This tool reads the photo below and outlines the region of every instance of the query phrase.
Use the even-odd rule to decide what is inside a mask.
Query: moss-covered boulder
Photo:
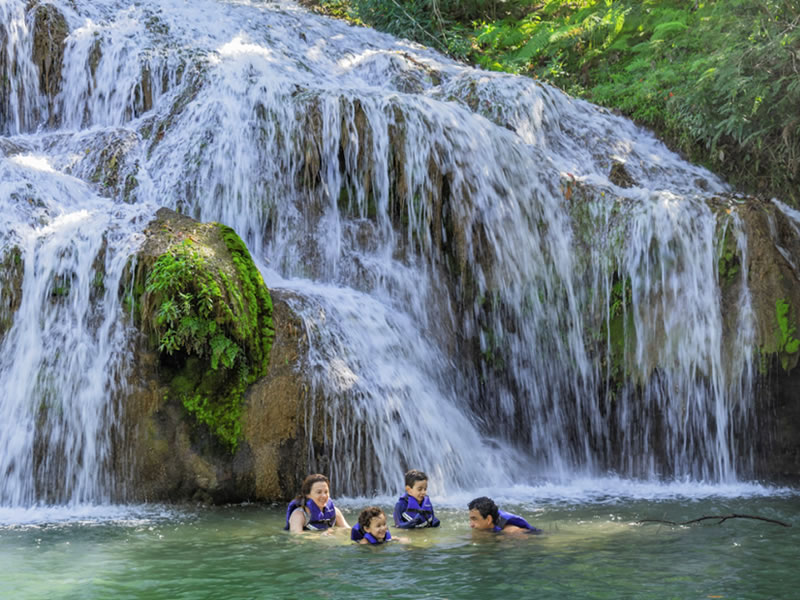
[[[295,494],[308,471],[309,442],[321,449],[322,443],[320,422],[310,422],[309,409],[314,402],[309,370],[305,368],[308,349],[308,340],[303,322],[290,307],[303,299],[286,293],[273,292],[274,308],[275,334],[270,365],[267,375],[252,386],[247,395],[243,417],[243,437],[252,461],[255,497],[287,500]]]
[[[308,442],[306,411],[311,385],[300,366],[305,363],[308,345],[304,327],[282,294],[270,295],[240,238],[229,228],[213,223],[203,224],[164,208],[146,230],[147,240],[139,254],[126,300],[143,334],[136,344],[125,406],[125,448],[119,451],[129,471],[128,498],[140,500],[197,501],[211,503],[283,499],[293,496],[307,470]]]
[[[175,398],[226,447],[234,451],[241,436],[240,417],[244,394],[248,386],[266,374],[273,335],[272,322],[272,303],[269,292],[244,243],[231,228],[215,223],[199,223],[166,209],[161,209],[156,220],[149,225],[147,242],[140,253],[135,273],[132,298],[136,315],[153,348],[159,351],[161,372],[167,377],[169,396]]]

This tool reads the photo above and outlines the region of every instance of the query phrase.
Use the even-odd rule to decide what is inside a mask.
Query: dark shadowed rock
[[[50,108],[50,125],[54,124],[53,100],[61,88],[62,68],[66,38],[69,33],[68,25],[64,16],[54,5],[41,3],[33,6],[33,60],[38,68],[40,77],[40,91],[47,97]]]

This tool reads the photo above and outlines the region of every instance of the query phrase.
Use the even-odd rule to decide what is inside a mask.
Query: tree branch
[[[676,522],[667,520],[653,519],[645,519],[637,521],[637,523],[662,523],[674,525],[687,525],[710,519],[718,520],[717,524],[721,524],[728,519],[741,518],[759,520],[780,525],[784,527],[792,527],[792,525],[778,520],[753,515],[733,514],[728,515],[716,516],[703,516],[699,518],[681,522]]]

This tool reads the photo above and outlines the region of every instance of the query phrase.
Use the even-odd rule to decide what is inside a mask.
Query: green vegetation
[[[174,242],[155,261],[149,269],[140,302],[141,317],[146,329],[151,333],[162,357],[162,367],[169,375],[169,395],[180,399],[186,409],[232,451],[236,449],[241,433],[241,416],[243,397],[248,385],[266,374],[274,331],[271,318],[272,305],[269,293],[245,245],[236,233],[228,227],[214,223]]]
[[[800,54],[800,4],[793,0],[538,0],[306,0],[322,11],[349,18],[439,49],[483,67],[531,76],[552,83],[573,95],[618,110],[658,132],[671,145],[749,192],[777,196],[796,206],[800,203]]]
[[[741,262],[739,252],[735,238],[729,231],[725,231],[719,248],[718,269],[719,281],[721,285],[726,285],[732,283],[740,272]]]
[[[798,356],[790,357],[790,355],[796,355],[800,349],[800,341],[795,337],[796,329],[794,315],[790,315],[790,304],[781,298],[776,301],[776,316],[778,327],[778,352],[780,356],[783,369],[788,371],[790,367],[790,362],[796,364]]]

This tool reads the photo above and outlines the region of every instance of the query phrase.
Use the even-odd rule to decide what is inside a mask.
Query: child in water
[[[370,506],[362,510],[359,515],[357,524],[351,530],[351,539],[360,544],[381,544],[392,540],[391,534],[388,530],[386,515],[378,506]]]
[[[405,494],[401,496],[395,506],[393,514],[395,526],[402,529],[406,529],[430,527],[438,527],[441,523],[435,516],[431,501],[427,495],[428,477],[424,472],[417,470],[409,470],[405,475]]]

